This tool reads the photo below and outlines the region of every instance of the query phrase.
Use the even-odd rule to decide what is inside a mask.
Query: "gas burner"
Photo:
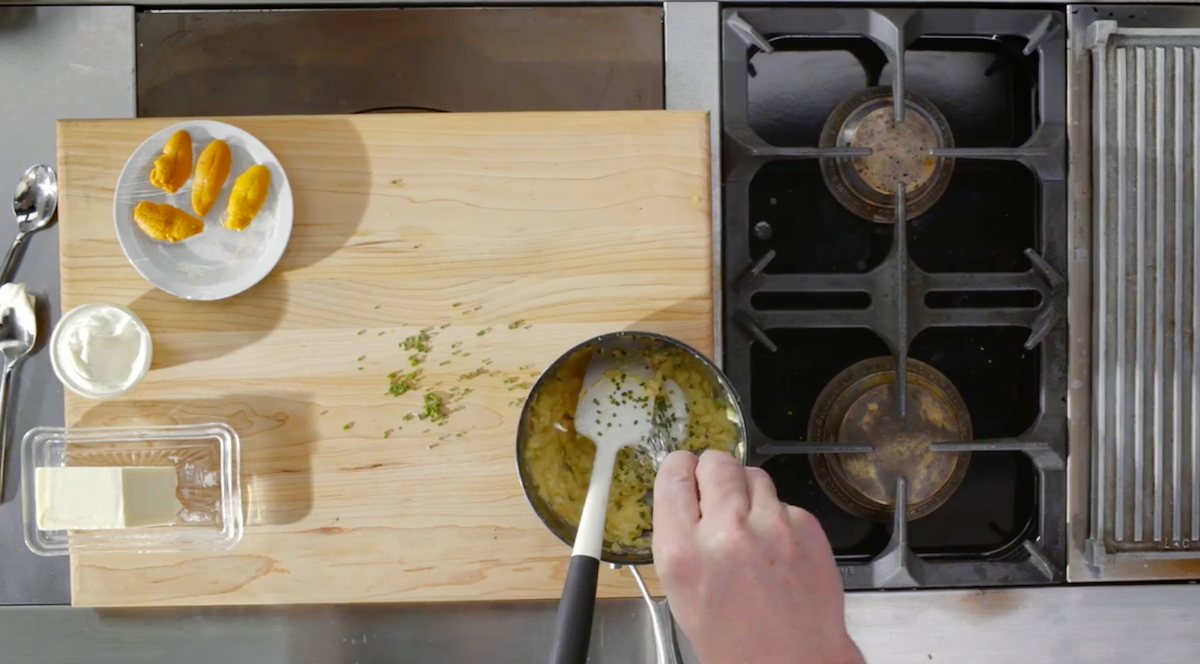
[[[821,171],[826,184],[839,203],[856,216],[879,223],[893,223],[896,217],[895,194],[899,182],[905,185],[906,220],[926,212],[945,192],[954,169],[954,159],[930,156],[930,150],[954,147],[952,132],[946,119],[931,101],[913,92],[905,93],[905,112],[903,121],[895,121],[893,92],[889,85],[865,89],[846,98],[833,110],[822,129],[819,144],[823,148],[866,148],[872,151],[870,155],[821,159]]]
[[[826,531],[847,588],[897,588],[1042,584],[1062,581],[1066,557],[1066,271],[1065,33],[1061,11],[926,7],[737,7],[722,10],[723,338],[725,369],[743,402],[753,463],[767,469],[782,499],[812,512]]]
[[[973,440],[970,418],[964,399],[947,377],[928,364],[909,358],[907,365],[907,407],[903,417],[897,413],[895,360],[889,356],[860,361],[838,374],[819,395],[809,420],[808,439],[814,442],[872,445],[873,452],[862,454],[812,455],[810,459],[817,482],[835,503],[852,514],[875,521],[891,521],[895,511],[897,478],[904,477],[907,483],[907,519],[911,521],[930,514],[950,498],[966,476],[971,452],[934,452],[931,443]]]

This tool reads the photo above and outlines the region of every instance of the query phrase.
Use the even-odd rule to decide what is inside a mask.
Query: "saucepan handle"
[[[657,664],[682,664],[682,659],[674,624],[666,599],[661,602],[654,600],[636,566],[630,566],[630,570],[638,586],[650,612],[655,643],[656,657]]]

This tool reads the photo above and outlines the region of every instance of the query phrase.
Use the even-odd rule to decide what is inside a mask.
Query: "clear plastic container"
[[[147,427],[72,429],[41,427],[30,430],[22,440],[21,471],[25,544],[36,554],[46,556],[92,553],[155,553],[217,551],[229,550],[241,540],[243,529],[240,482],[240,448],[238,434],[225,423]],[[37,525],[35,478],[36,468],[67,466],[171,466],[177,470],[177,497],[183,506],[172,525],[112,530],[40,530]]]

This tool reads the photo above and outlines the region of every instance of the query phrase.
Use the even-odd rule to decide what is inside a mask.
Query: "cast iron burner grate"
[[[813,511],[829,532],[847,588],[1040,584],[1062,581],[1065,567],[1066,352],[1065,85],[1065,37],[1061,12],[1035,10],[755,8],[724,10],[723,47],[725,369],[745,403],[754,461],[772,472],[783,498]],[[967,477],[945,504],[912,524],[907,519],[907,478],[897,477],[893,522],[883,525],[847,516],[815,484],[808,455],[868,453],[875,445],[808,441],[806,424],[818,394],[833,376],[855,363],[880,356],[894,360],[894,407],[903,415],[910,356],[942,371],[961,391],[974,423],[973,439],[932,444],[933,452],[972,453]],[[932,104],[945,114],[953,140],[927,151],[928,158],[953,167],[944,192],[909,215],[904,177],[869,211],[852,212],[830,192],[821,174],[835,160],[873,154],[858,147],[820,147],[823,125],[842,99],[888,85],[894,121]],[[1005,512],[989,515],[979,504],[1007,503]],[[1003,103],[971,108],[988,95],[1003,95]],[[895,171],[917,185],[925,184],[907,168]],[[923,129],[922,146],[937,137]]]

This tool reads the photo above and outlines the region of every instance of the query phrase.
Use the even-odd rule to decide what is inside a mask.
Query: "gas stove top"
[[[1066,367],[1065,34],[1061,12],[1027,10],[756,8],[723,12],[724,322],[727,372],[745,402],[754,461],[769,470],[783,499],[814,512],[828,533],[848,588],[979,586],[1060,582],[1065,568]]]

